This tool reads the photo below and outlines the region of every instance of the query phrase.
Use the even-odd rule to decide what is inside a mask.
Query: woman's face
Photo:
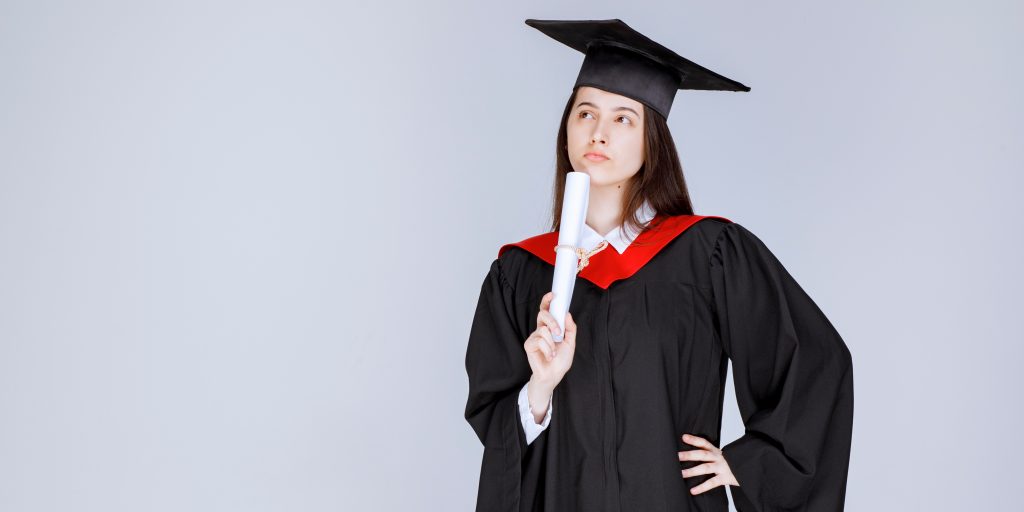
[[[587,173],[590,177],[592,186],[620,185],[634,176],[644,162],[644,113],[643,104],[630,98],[588,86],[580,86],[567,121],[567,148],[569,159],[575,171]]]

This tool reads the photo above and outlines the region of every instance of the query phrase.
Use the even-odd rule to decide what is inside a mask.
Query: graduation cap
[[[698,65],[636,31],[618,19],[604,20],[544,20],[528,19],[524,22],[563,44],[586,54],[574,87],[587,85],[632,98],[651,107],[667,119],[677,89],[749,91],[749,87]]]

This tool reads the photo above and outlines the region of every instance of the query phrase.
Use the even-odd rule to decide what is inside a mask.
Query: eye
[[[581,117],[585,115],[589,115],[590,113],[586,111],[584,111],[579,114],[578,113],[578,117]]]
[[[619,119],[624,119],[626,122],[622,124],[631,124],[634,122],[629,117],[625,116],[620,116]]]

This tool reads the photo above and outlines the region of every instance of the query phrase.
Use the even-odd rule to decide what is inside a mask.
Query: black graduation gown
[[[678,461],[677,451],[697,449],[680,439],[687,432],[719,446],[727,363],[732,360],[735,391],[746,433],[721,449],[740,486],[730,488],[739,512],[787,510],[828,511],[843,510],[852,434],[853,406],[852,360],[849,350],[831,323],[760,239],[739,224],[717,216],[658,216],[621,256],[610,248],[596,254],[578,276],[569,310],[577,324],[577,348],[571,368],[553,392],[553,414],[548,427],[528,446],[518,412],[517,395],[532,373],[522,344],[534,330],[541,297],[551,289],[556,232],[503,246],[483,281],[465,356],[470,389],[464,415],[484,446],[476,511],[728,511],[726,485],[692,496],[688,490],[714,475],[683,478],[680,471],[703,462]]]

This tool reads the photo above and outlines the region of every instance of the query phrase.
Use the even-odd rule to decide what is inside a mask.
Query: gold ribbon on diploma
[[[595,248],[589,251],[585,251],[583,248],[561,244],[555,246],[554,250],[557,252],[559,248],[568,248],[572,249],[576,252],[578,260],[577,274],[589,264],[589,258],[595,254],[603,250],[608,246],[608,242],[606,240],[602,240]]]

